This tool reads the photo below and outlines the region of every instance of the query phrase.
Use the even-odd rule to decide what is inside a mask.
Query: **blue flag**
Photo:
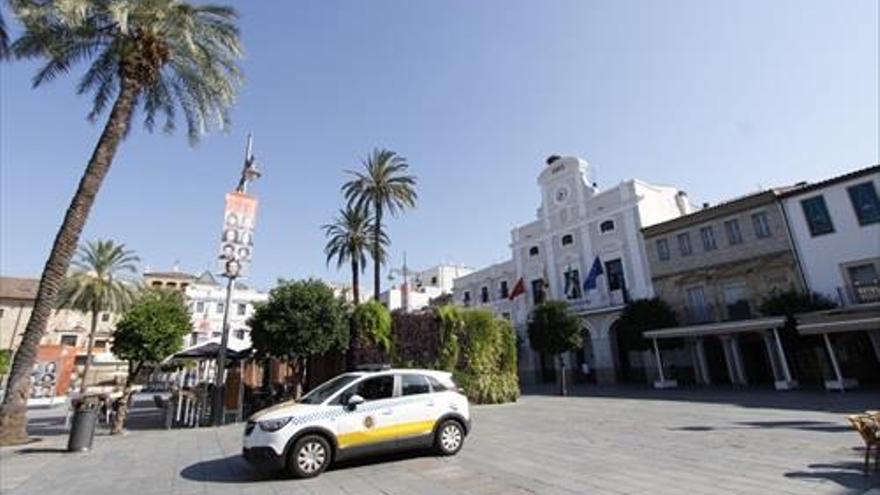
[[[599,257],[595,257],[595,258],[591,268],[585,280],[583,287],[585,291],[593,290],[597,288],[597,278],[604,273]]]

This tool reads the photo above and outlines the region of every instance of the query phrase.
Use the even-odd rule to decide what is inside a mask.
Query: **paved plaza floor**
[[[172,494],[544,494],[847,494],[880,493],[880,474],[862,475],[862,440],[845,424],[845,413],[880,407],[880,393],[863,391],[841,395],[817,391],[778,392],[754,390],[676,390],[656,391],[637,388],[577,388],[573,397],[563,398],[538,393],[525,395],[517,404],[474,407],[474,430],[459,456],[444,459],[421,453],[402,454],[337,466],[313,480],[270,479],[256,473],[239,457],[241,426],[167,431],[148,428],[151,421],[159,422],[155,410],[136,409],[132,431],[121,437],[97,436],[92,453],[63,454],[64,441],[57,411],[34,411],[31,421],[32,431],[42,439],[23,447],[0,449],[0,490],[3,494],[28,495],[119,493],[135,495]]]

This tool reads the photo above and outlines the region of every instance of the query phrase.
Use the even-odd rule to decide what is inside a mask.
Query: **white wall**
[[[875,190],[880,194],[880,173],[873,173],[818,189],[787,197],[783,201],[784,207],[808,287],[814,291],[822,293],[837,300],[838,289],[847,285],[842,264],[863,260],[868,261],[880,258],[880,222],[863,226],[859,224],[853,206],[846,189],[851,186],[870,181],[874,183]],[[834,233],[812,237],[800,201],[819,195],[823,196],[834,227]]]
[[[197,342],[202,342],[222,332],[223,311],[218,311],[218,304],[225,303],[226,295],[226,285],[192,284],[186,288],[185,294],[191,309],[193,327],[193,331],[198,333]],[[244,289],[238,288],[233,290],[229,315],[229,327],[231,336],[236,336],[236,331],[244,330],[244,340],[250,342],[250,329],[246,322],[254,313],[254,304],[267,301],[269,295],[250,288]],[[238,314],[238,304],[245,304],[245,315]],[[204,311],[198,313],[197,308],[200,302],[204,304]],[[190,345],[191,341],[188,336],[186,343]]]

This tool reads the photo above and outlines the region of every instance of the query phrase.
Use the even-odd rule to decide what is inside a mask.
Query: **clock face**
[[[568,188],[564,186],[560,186],[562,187],[557,188],[555,192],[555,201],[558,203],[562,203],[568,198],[569,192]]]

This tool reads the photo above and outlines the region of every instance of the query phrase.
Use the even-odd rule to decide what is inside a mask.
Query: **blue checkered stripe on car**
[[[293,417],[291,423],[298,426],[319,421],[330,421],[346,414],[361,413],[367,413],[391,407],[397,407],[426,400],[426,397],[415,397],[401,399],[391,402],[366,402],[362,405],[358,407],[356,411],[346,411],[344,406],[335,406],[331,409]]]

